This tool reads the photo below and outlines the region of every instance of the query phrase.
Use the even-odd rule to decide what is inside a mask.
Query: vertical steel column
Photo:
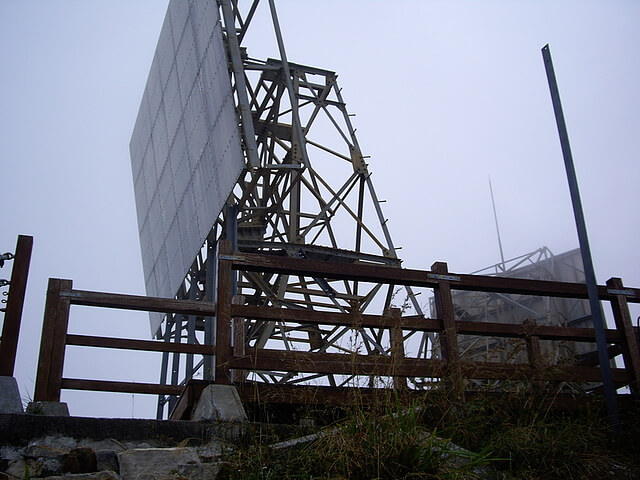
[[[297,94],[297,90],[294,86],[291,78],[291,74],[275,5],[274,0],[269,0],[269,4],[277,42],[283,68],[285,82],[291,106],[292,126],[293,133],[291,141],[292,147],[290,154],[293,162],[298,162],[300,157],[304,166],[309,166],[309,160],[306,145],[306,139],[300,120]],[[304,243],[304,233],[300,229],[300,220],[301,192],[300,177],[302,173],[298,171],[292,170],[289,174],[289,179],[291,183],[291,188],[289,208],[290,221],[288,235],[290,243]],[[300,154],[299,158],[296,153]]]
[[[299,116],[298,101],[291,78],[291,74],[281,31],[274,1],[269,0],[269,4],[275,33],[285,77],[285,81],[291,105],[292,123],[293,131],[299,145],[302,160],[305,166],[309,165],[309,161],[306,146],[306,138],[303,132]]]
[[[241,124],[247,158],[248,163],[250,167],[256,168],[260,166],[258,156],[253,123],[247,91],[244,68],[237,34],[235,26],[235,20],[232,6],[230,0],[220,0],[227,37],[227,41],[232,67],[238,101]]]
[[[165,385],[167,384],[167,379],[169,356],[169,352],[163,352],[162,355],[161,371],[160,376],[160,384]],[[164,406],[168,399],[165,395],[159,395],[158,400],[156,418],[159,420],[163,419]],[[171,322],[172,314],[167,314],[165,322],[165,331],[163,335],[163,340],[166,342],[170,342],[171,338]]]
[[[599,362],[602,374],[606,405],[615,436],[620,436],[620,429],[616,393],[612,378],[612,374],[609,362],[607,342],[604,327],[604,317],[599,299],[595,273],[593,265],[584,215],[567,131],[556,79],[550,52],[549,45],[545,45],[542,49],[543,57],[550,91],[568,180],[583,263],[593,324],[595,332]]]
[[[33,237],[19,234],[13,261],[13,266],[9,286],[9,292],[2,331],[2,340],[0,344],[0,376],[12,377],[14,373],[16,354],[27,282],[33,242]]]
[[[229,241],[230,247],[230,253],[238,251],[237,222],[237,206],[233,204],[227,205],[225,220],[225,232],[226,240]],[[235,296],[238,292],[238,276],[236,271],[232,271],[231,286],[231,294]]]
[[[196,344],[196,335],[195,331],[196,327],[196,317],[193,315],[187,315],[187,344]],[[185,383],[193,377],[194,369],[194,356],[191,352],[186,355],[186,360]],[[196,300],[197,284],[196,275],[192,270],[190,273],[190,286],[188,294],[189,300]]]
[[[245,346],[246,346],[245,319],[240,317],[234,317],[231,319],[232,323],[232,338],[233,342],[232,353],[233,357],[244,357],[246,353]],[[233,383],[240,383],[245,381],[248,372],[244,370],[236,370],[231,371],[231,379]],[[237,305],[245,305],[245,297],[242,295],[235,295],[232,300],[232,304]]]
[[[209,303],[216,303],[216,270],[217,266],[216,257],[217,244],[214,233],[209,239],[207,245],[206,272],[206,280],[205,284],[206,294],[206,298]],[[204,341],[206,345],[214,345],[214,333],[215,317],[205,317],[204,322]],[[213,380],[214,364],[214,356],[210,355],[204,357],[203,380]]]
[[[230,379],[229,370],[226,365],[233,355],[231,343],[232,339],[231,323],[232,273],[232,266],[229,257],[232,252],[230,243],[227,239],[219,243],[217,295],[215,347],[216,353],[215,382],[219,384],[230,384]]]
[[[180,357],[180,353],[174,351],[172,359],[172,364],[171,385],[179,385],[179,375]],[[174,315],[174,343],[181,343],[181,339],[183,322],[183,315]],[[169,397],[169,406],[168,410],[170,415],[173,410],[177,402],[177,396],[173,395]]]

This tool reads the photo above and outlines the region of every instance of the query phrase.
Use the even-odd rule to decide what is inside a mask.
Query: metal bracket
[[[627,289],[607,289],[607,293],[615,295],[634,296],[635,296],[635,292],[633,290]]]
[[[13,253],[9,252],[7,252],[5,253],[0,255],[0,267],[1,269],[4,265],[4,262],[8,260],[12,260],[15,257]]]
[[[245,259],[245,257],[238,255],[228,255],[222,254],[218,256],[218,259],[222,260],[239,261],[244,261]]]
[[[432,273],[428,273],[427,278],[435,280],[444,281],[454,281],[458,282],[461,281],[461,277],[454,275],[438,274]]]

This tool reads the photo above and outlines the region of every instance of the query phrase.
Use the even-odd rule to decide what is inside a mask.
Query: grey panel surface
[[[172,0],[169,4],[130,143],[130,149],[143,264],[147,294],[151,296],[168,297],[174,296],[225,203],[245,165],[218,9],[215,1]],[[152,334],[156,332],[162,319],[161,314],[152,314],[151,321]]]

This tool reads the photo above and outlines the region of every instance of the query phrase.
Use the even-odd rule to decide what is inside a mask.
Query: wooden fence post
[[[246,356],[246,350],[245,319],[241,317],[233,317],[233,358],[240,358]],[[233,383],[244,382],[248,371],[236,369],[231,372],[231,379]],[[245,301],[245,295],[235,295],[232,300],[232,304],[237,305],[244,305]]]
[[[464,386],[460,368],[460,360],[454,309],[452,299],[450,283],[444,278],[448,273],[448,265],[444,262],[436,262],[431,266],[431,270],[438,278],[438,286],[434,290],[434,299],[437,316],[442,322],[442,330],[439,335],[442,355],[442,359],[445,364],[446,371],[452,381],[455,394],[462,399],[464,394]]]
[[[397,308],[389,308],[384,314],[394,319],[395,325],[390,330],[391,355],[392,359],[392,373],[403,362],[405,355],[402,330],[399,325],[402,313],[401,309]],[[393,385],[395,389],[407,389],[407,380],[406,378],[394,375],[393,378]]]
[[[14,261],[11,275],[6,309],[4,315],[4,320],[0,345],[0,376],[12,377],[14,373],[16,355],[28,275],[33,243],[33,237],[29,236],[19,235],[14,256]]]
[[[533,334],[538,323],[533,319],[527,319],[522,323],[528,333],[525,339],[528,360],[530,365],[540,374],[543,366],[543,361],[540,344],[540,339]]]
[[[231,312],[232,290],[232,264],[230,259],[226,258],[232,254],[231,245],[230,241],[226,240],[221,240],[219,244],[217,297],[216,320],[215,347],[216,354],[215,383],[222,384],[231,384],[230,369],[226,366],[231,359],[233,354],[231,343]]]
[[[606,284],[610,293],[616,294],[615,299],[611,301],[612,308],[617,330],[621,332],[623,337],[623,341],[621,345],[625,367],[629,372],[633,379],[630,388],[634,397],[640,397],[640,350],[632,322],[627,300],[623,290],[625,290],[621,279],[615,277],[608,280]]]
[[[69,318],[70,302],[69,296],[63,295],[72,291],[72,281],[52,278],[49,281],[46,300],[39,357],[34,396],[34,401],[49,401],[56,402],[60,401],[60,394],[63,372],[66,338]]]

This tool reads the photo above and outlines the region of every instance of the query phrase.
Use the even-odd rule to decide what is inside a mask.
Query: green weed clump
[[[231,480],[248,479],[301,479],[351,479],[358,480],[381,479],[410,479],[481,478],[478,472],[489,462],[487,452],[473,453],[453,448],[449,441],[438,436],[437,431],[426,430],[422,418],[422,407],[415,405],[403,407],[396,403],[393,407],[379,406],[372,409],[353,408],[343,421],[323,431],[315,440],[287,448],[275,448],[262,442],[257,442],[231,456],[221,477]]]
[[[404,404],[396,396],[385,403],[352,407],[343,419],[331,426],[320,429],[313,439],[283,448],[274,448],[274,440],[262,437],[230,456],[219,478],[233,480],[302,479],[306,480],[443,479],[472,479],[477,478],[503,480],[528,479],[635,479],[640,461],[634,447],[637,443],[637,429],[627,428],[623,442],[613,444],[606,418],[598,407],[564,411],[550,408],[549,397],[537,390],[520,390],[516,393],[499,395],[479,393],[463,401],[444,390],[433,390]],[[636,424],[632,418],[626,421],[631,426]]]
[[[489,449],[492,459],[491,466],[494,471],[492,478],[517,479],[637,479],[637,470],[640,465],[640,457],[633,446],[638,442],[638,429],[633,426],[632,418],[625,419],[623,439],[614,440],[607,418],[602,409],[603,402],[595,400],[581,408],[562,409],[553,407],[556,392],[526,385],[512,391],[492,392],[478,392],[465,402],[447,400],[446,392],[439,392],[431,396],[430,422],[449,435],[454,442],[471,450]]]

